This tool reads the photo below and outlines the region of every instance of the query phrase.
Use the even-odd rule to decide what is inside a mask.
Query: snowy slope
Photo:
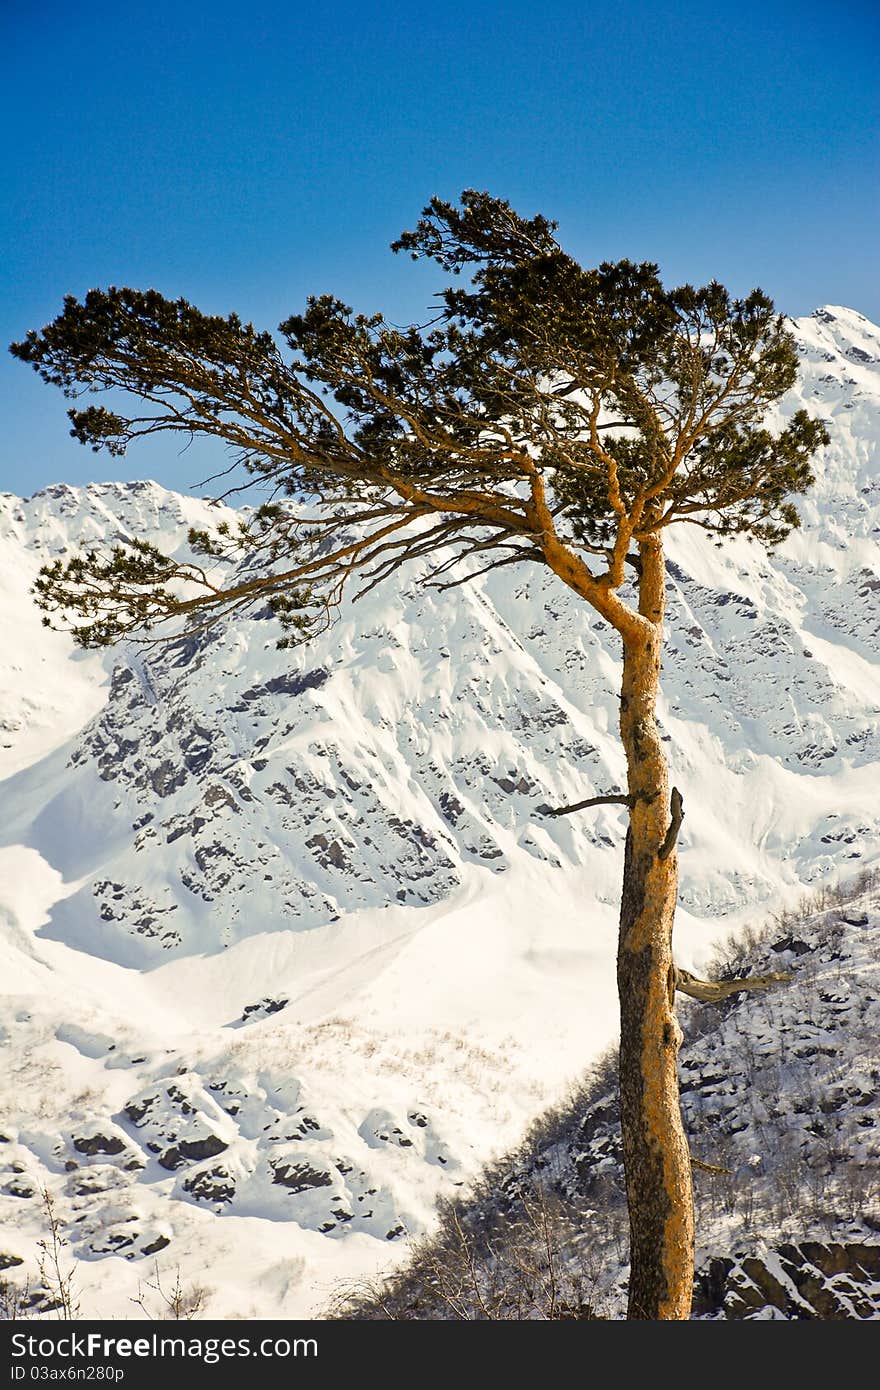
[[[0,779],[26,767],[71,738],[106,703],[105,674],[116,660],[76,650],[70,638],[44,632],[41,615],[28,595],[38,566],[64,553],[76,538],[82,545],[115,543],[137,534],[155,541],[182,558],[188,555],[186,536],[189,526],[213,526],[227,512],[216,504],[171,493],[149,481],[124,484],[95,484],[84,490],[61,484],[49,487],[27,500],[0,492],[0,628],[4,637],[0,660]]]
[[[880,1317],[880,1153],[877,1124],[880,1075],[875,1048],[880,1016],[876,985],[880,953],[880,871],[863,871],[836,890],[821,889],[727,952],[716,973],[727,980],[781,971],[789,978],[769,991],[734,993],[720,1004],[703,1005],[681,997],[679,1011],[684,1037],[680,1058],[683,1121],[695,1162],[696,1270],[693,1317],[717,1320],[875,1320]],[[541,1118],[520,1150],[482,1175],[477,1192],[445,1212],[440,1229],[390,1281],[359,1286],[337,1315],[366,1318],[496,1319],[625,1317],[628,1270],[627,1225],[615,1059],[609,1055],[565,1105]]]
[[[39,563],[72,542],[138,534],[166,546],[221,515],[215,505],[170,494],[152,483],[48,489],[28,500],[0,497],[0,607],[7,664],[0,671],[4,827],[0,844],[0,943],[8,1065],[0,1083],[11,1176],[0,1177],[0,1218],[24,1260],[40,1234],[39,1189],[54,1191],[82,1267],[83,1311],[130,1312],[145,1258],[191,1278],[210,1264],[213,1313],[302,1314],[322,1304],[334,1276],[400,1256],[405,1235],[430,1223],[433,1202],[515,1138],[614,1035],[613,957],[623,818],[611,807],[555,822],[539,810],[621,784],[624,764],[616,738],[618,659],[614,640],[551,576],[506,570],[445,595],[389,586],[346,608],[334,630],[304,650],[278,651],[270,617],[156,650],[85,656],[41,627],[25,591]],[[880,332],[852,310],[830,308],[798,323],[803,378],[785,405],[820,413],[833,433],[814,492],[801,505],[805,528],[772,555],[743,540],[718,548],[699,530],[682,526],[669,547],[670,622],[661,716],[687,811],[682,837],[679,963],[700,970],[720,932],[810,885],[877,858],[876,764],[880,750],[880,480]]]

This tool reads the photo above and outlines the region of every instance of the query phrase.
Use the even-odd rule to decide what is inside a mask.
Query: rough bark
[[[677,852],[668,838],[672,820],[668,768],[655,716],[661,660],[665,576],[661,543],[655,537],[641,544],[640,615],[650,621],[623,635],[624,659],[619,725],[627,760],[630,819],[626,842],[618,954],[618,983],[621,1009],[620,1092],[623,1150],[630,1223],[631,1266],[628,1317],[632,1319],[686,1319],[690,1312],[693,1280],[694,1230],[691,1163],[680,1111],[677,1064],[681,1033],[675,1014],[676,973],[672,955],[672,931],[677,891]]]

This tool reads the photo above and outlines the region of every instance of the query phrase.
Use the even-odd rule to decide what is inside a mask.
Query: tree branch
[[[690,1160],[692,1167],[701,1171],[716,1175],[727,1175],[731,1174],[732,1170],[728,1168],[708,1163],[698,1159],[691,1155]]]
[[[671,802],[670,807],[671,821],[665,838],[658,852],[658,859],[662,861],[668,857],[675,845],[684,816],[683,805],[683,799],[678,789],[674,786],[671,793]]]
[[[570,805],[553,809],[549,808],[542,814],[555,818],[597,805],[604,804],[620,804],[632,807],[632,798],[627,795],[608,794],[595,797]]]
[[[790,981],[792,977],[790,973],[780,972],[757,976],[718,981],[709,981],[703,980],[680,968],[675,966],[675,990],[704,1002],[711,1003],[719,1002],[733,994],[743,991],[763,990]]]

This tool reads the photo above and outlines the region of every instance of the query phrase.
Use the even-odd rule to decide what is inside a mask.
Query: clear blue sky
[[[94,454],[68,438],[64,398],[5,352],[5,344],[56,316],[64,294],[112,284],[149,287],[273,328],[312,292],[332,291],[362,310],[381,309],[398,323],[420,317],[439,281],[428,268],[389,254],[388,245],[434,192],[452,199],[468,185],[508,198],[519,211],[556,217],[563,245],[586,264],[625,257],[658,261],[666,282],[721,280],[738,293],[760,284],[788,314],[804,314],[823,302],[844,303],[880,319],[877,265],[880,12],[871,0],[743,0],[725,5],[693,0],[589,0],[556,7],[511,0],[318,4],[179,0],[44,0],[39,4],[0,4],[2,142],[0,260],[0,489],[29,493],[51,481],[150,476],[186,490],[223,458],[145,440],[121,460]]]

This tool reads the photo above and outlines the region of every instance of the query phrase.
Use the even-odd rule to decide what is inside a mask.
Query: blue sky
[[[713,4],[598,0],[559,7],[497,2],[283,4],[193,3],[44,0],[40,5],[0,5],[2,141],[0,220],[0,332],[4,345],[56,316],[64,294],[113,283],[148,287],[273,328],[312,292],[332,291],[361,310],[381,309],[397,323],[421,317],[439,280],[430,269],[390,254],[388,246],[434,192],[453,199],[463,187],[487,188],[527,215],[540,211],[560,221],[559,239],[585,264],[624,257],[657,261],[667,282],[721,280],[738,293],[760,284],[784,311],[798,316],[823,303],[843,303],[880,319],[877,265],[880,18],[874,4],[855,0]],[[4,351],[0,355],[0,489],[28,494],[50,482],[146,476],[185,490],[223,461],[222,455],[154,440],[135,446],[124,460],[94,454],[68,438],[64,398]]]

